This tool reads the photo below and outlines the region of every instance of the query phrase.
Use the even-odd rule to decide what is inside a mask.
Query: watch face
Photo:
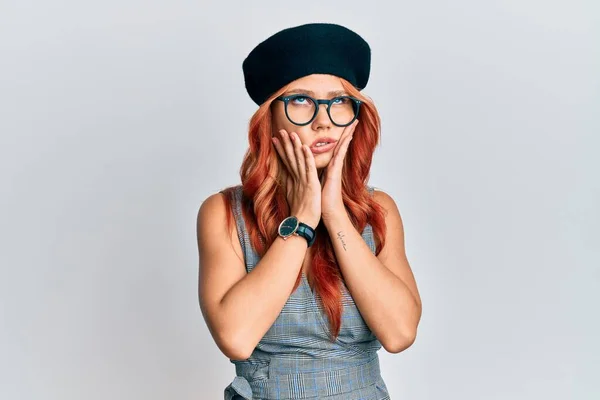
[[[279,233],[280,235],[285,237],[289,236],[296,231],[296,230],[298,226],[298,220],[295,216],[291,216],[289,217],[288,217],[282,221],[279,227]]]

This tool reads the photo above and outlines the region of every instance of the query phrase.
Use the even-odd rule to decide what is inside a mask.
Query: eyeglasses
[[[309,96],[302,94],[293,94],[293,95],[277,97],[276,99],[284,102],[286,115],[289,121],[296,125],[301,126],[310,124],[316,117],[321,104],[326,104],[329,117],[333,124],[340,127],[344,127],[350,125],[357,118],[362,101],[351,96],[341,96],[335,97],[329,100],[325,99],[315,99]]]

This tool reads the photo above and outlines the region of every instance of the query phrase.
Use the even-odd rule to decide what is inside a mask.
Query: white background
[[[364,92],[374,99],[383,120],[382,141],[375,154],[370,183],[393,196],[404,219],[407,251],[423,299],[423,315],[415,345],[400,354],[380,353],[383,375],[393,400],[456,399],[599,399],[600,212],[600,120],[600,7],[596,1],[390,1],[220,2],[106,0],[101,2],[0,0],[0,399],[223,399],[223,388],[234,378],[235,368],[214,344],[198,308],[195,221],[200,203],[212,193],[239,182],[238,172],[247,144],[247,124],[256,107],[245,92],[241,63],[253,46],[280,29],[309,22],[336,22],[359,32],[372,45],[372,76]]]

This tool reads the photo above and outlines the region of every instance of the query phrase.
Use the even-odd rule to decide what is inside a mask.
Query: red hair
[[[291,214],[285,193],[283,174],[285,166],[281,161],[271,139],[274,133],[272,121],[271,103],[287,89],[286,85],[264,102],[255,113],[249,122],[249,148],[244,157],[240,172],[243,189],[242,212],[251,243],[258,255],[262,257],[278,235],[277,230],[281,221]],[[372,227],[374,234],[380,242],[374,254],[378,255],[385,244],[385,233],[386,227],[383,208],[369,195],[366,184],[368,180],[374,150],[380,139],[381,122],[377,111],[371,99],[365,96],[350,83],[340,77],[344,89],[352,96],[362,100],[359,117],[360,121],[356,128],[345,158],[342,173],[342,194],[344,205],[352,223],[358,232],[362,232],[368,222]],[[336,339],[340,332],[342,310],[341,275],[328,232],[321,221],[315,229],[316,233],[311,263],[311,269],[314,279],[314,290],[318,293],[330,323],[330,330],[332,341]],[[233,186],[223,190],[227,214],[227,223],[231,235],[234,225],[231,199]],[[300,270],[293,291],[298,287],[302,275]]]

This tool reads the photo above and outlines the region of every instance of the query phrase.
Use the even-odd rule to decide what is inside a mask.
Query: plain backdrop
[[[365,92],[375,101],[382,118],[382,141],[375,153],[369,183],[393,196],[404,220],[407,253],[423,299],[423,315],[415,344],[397,355],[380,351],[382,373],[393,400],[458,399],[465,400],[600,399],[600,231],[600,137],[600,5],[594,1],[394,1],[384,2],[194,1],[105,0],[100,2],[0,0],[0,398],[10,400],[223,399],[223,388],[233,380],[235,368],[213,342],[198,307],[195,216],[205,197],[239,181],[239,168],[248,144],[247,124],[256,107],[245,92],[241,63],[252,47],[280,29],[309,22],[335,22],[359,32],[372,46],[372,75]]]

